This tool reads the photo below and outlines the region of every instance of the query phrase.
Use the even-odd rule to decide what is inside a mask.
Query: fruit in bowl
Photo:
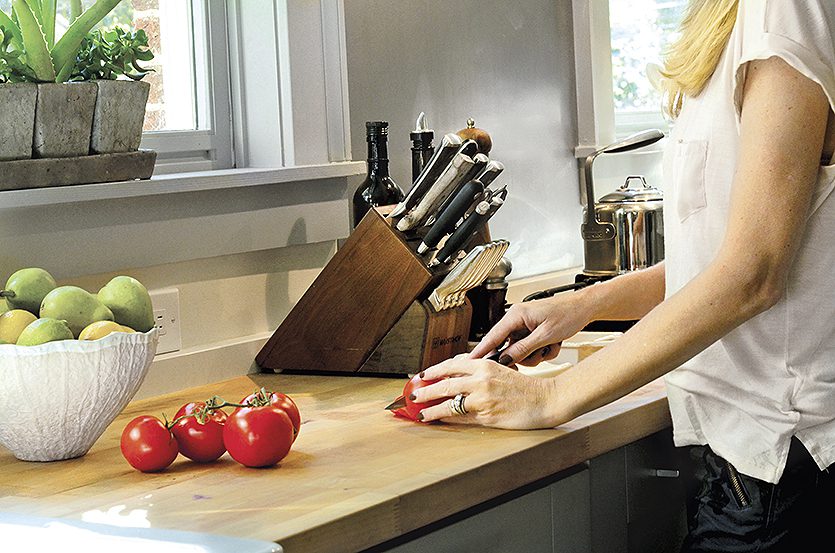
[[[30,461],[53,461],[83,456],[132,398],[144,379],[153,360],[159,333],[155,328],[145,333],[114,332],[98,340],[66,340],[53,341],[34,346],[0,345],[0,382],[4,383],[0,395],[0,411],[5,414],[0,420],[0,444],[10,450],[18,459]]]
[[[39,268],[20,269],[10,277],[0,295],[12,310],[0,315],[0,408],[4,415],[0,422],[0,445],[6,446],[18,459],[32,461],[52,461],[77,457],[85,454],[132,398],[144,379],[155,355],[159,332],[153,325],[153,313],[149,293],[138,280],[122,275],[115,277],[96,294],[72,285],[58,286],[48,272]]]

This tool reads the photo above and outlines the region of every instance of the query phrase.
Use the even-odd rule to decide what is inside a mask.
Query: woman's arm
[[[643,270],[631,272],[574,292],[565,292],[550,298],[514,304],[507,313],[484,337],[471,352],[470,357],[481,358],[500,347],[509,339],[511,344],[502,352],[514,362],[525,364],[533,364],[555,357],[559,351],[559,343],[564,339],[574,335],[589,323],[596,320],[634,320],[642,317],[664,299],[665,279],[663,262]]]
[[[547,427],[557,425],[623,396],[685,362],[742,323],[774,305],[783,293],[788,274],[803,233],[814,189],[829,110],[827,98],[820,87],[778,58],[751,62],[744,90],[739,161],[733,183],[729,220],[723,244],[713,262],[682,289],[650,312],[621,338],[553,379],[539,382],[504,374],[507,369],[486,360],[470,361],[458,357],[424,371],[426,379],[460,375],[418,391],[417,401],[463,393],[469,394],[466,405],[472,414],[450,420],[513,428]],[[423,411],[425,421],[449,417],[449,405],[442,404]],[[531,409],[519,409],[520,401],[531,405]]]

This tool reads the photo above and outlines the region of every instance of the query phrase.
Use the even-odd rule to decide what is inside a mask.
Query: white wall
[[[390,154],[393,179],[407,191],[411,181],[409,133],[419,112],[425,111],[438,143],[443,134],[464,128],[468,117],[474,117],[478,126],[490,132],[494,144],[491,157],[503,162],[507,168],[498,182],[508,182],[509,201],[490,223],[492,237],[510,239],[509,257],[513,263],[513,278],[582,265],[582,244],[579,233],[582,208],[579,202],[577,162],[572,155],[577,136],[571,6],[570,1],[530,0],[523,2],[503,2],[428,0],[409,2],[382,0],[349,0],[345,1],[349,94],[354,159],[365,159],[364,121],[381,118],[390,122]]]

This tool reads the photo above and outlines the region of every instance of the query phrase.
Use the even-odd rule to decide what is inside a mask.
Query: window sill
[[[149,180],[141,180],[5,191],[0,191],[0,209],[7,209],[138,197],[155,196],[167,194],[258,186],[323,179],[346,177],[364,174],[366,170],[365,163],[353,161],[327,164],[282,168],[263,168],[233,169],[159,175],[153,177]]]

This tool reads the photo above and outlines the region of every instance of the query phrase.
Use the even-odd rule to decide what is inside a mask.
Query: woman
[[[517,429],[553,427],[614,400],[665,374],[676,446],[691,446],[701,464],[697,471],[704,481],[686,546],[693,551],[751,551],[782,550],[809,543],[810,537],[830,533],[835,495],[827,467],[835,461],[835,276],[835,193],[835,169],[829,166],[835,146],[833,107],[835,100],[835,1],[826,0],[694,0],[682,24],[681,35],[668,54],[663,72],[668,110],[676,120],[664,158],[666,262],[573,293],[513,306],[468,357],[460,356],[425,370],[424,379],[447,378],[415,393],[417,401],[464,394],[466,415],[454,415],[451,400],[422,411],[423,421],[442,420]],[[578,332],[591,320],[639,319],[638,323],[614,343],[556,377],[545,380],[532,379],[483,357],[505,344],[503,363],[533,364],[557,355],[560,341]],[[742,482],[742,496],[728,493],[731,477]]]

